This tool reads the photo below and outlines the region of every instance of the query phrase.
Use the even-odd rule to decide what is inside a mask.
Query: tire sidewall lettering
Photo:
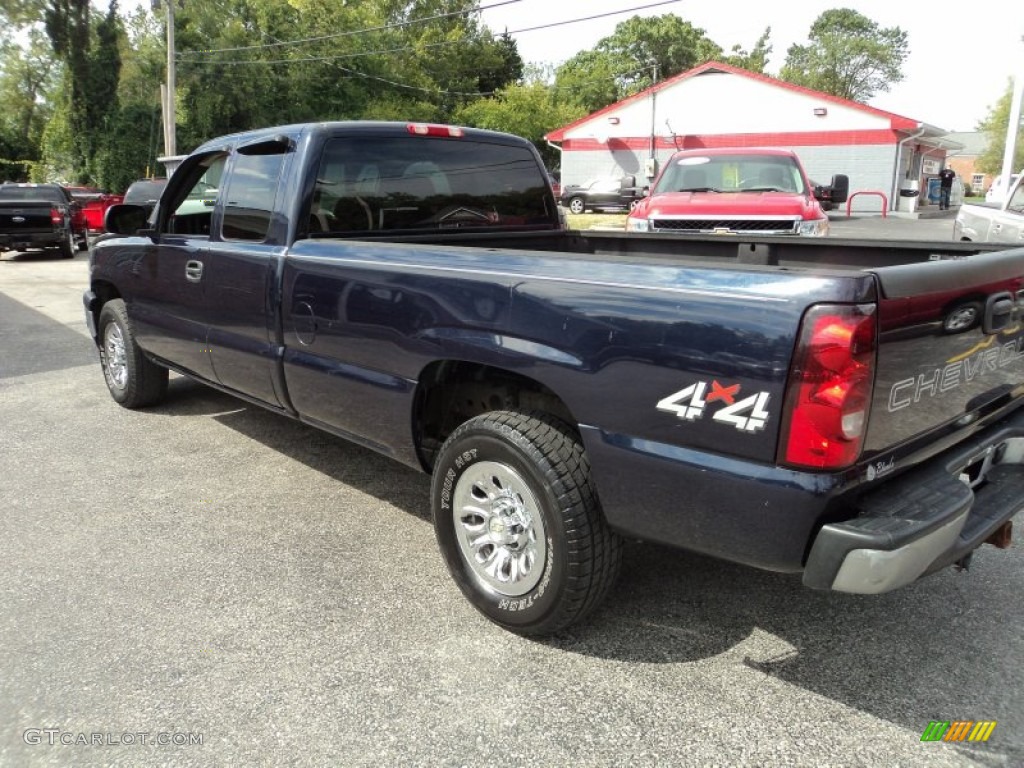
[[[445,553],[452,576],[468,599],[480,610],[500,623],[521,624],[533,623],[550,611],[556,603],[565,569],[557,553],[566,546],[551,514],[558,508],[553,494],[526,457],[522,456],[523,447],[515,442],[514,432],[508,433],[510,441],[505,444],[489,433],[472,430],[464,436],[461,450],[454,456],[445,456],[435,472],[435,490],[433,494],[435,510],[435,530],[439,545]],[[546,534],[547,553],[542,578],[535,588],[526,594],[514,597],[490,592],[481,585],[464,559],[457,543],[453,520],[452,495],[460,477],[471,467],[484,460],[505,463],[514,468],[531,487],[541,506],[536,512],[543,517]]]

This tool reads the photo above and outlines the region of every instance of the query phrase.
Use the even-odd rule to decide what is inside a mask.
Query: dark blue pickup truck
[[[85,308],[110,393],[124,407],[143,407],[162,398],[169,369],[371,448],[433,475],[431,504],[439,546],[458,586],[481,612],[507,629],[526,634],[552,633],[587,615],[608,592],[619,567],[622,536],[656,541],[771,570],[800,573],[812,588],[871,594],[894,589],[951,564],[964,564],[983,542],[1008,546],[1011,519],[1024,503],[1024,249],[999,251],[977,244],[674,236],[566,231],[537,151],[523,139],[497,133],[433,125],[354,122],[288,126],[223,137],[198,148],[176,170],[154,211],[126,204],[109,210],[106,235],[93,245]]]

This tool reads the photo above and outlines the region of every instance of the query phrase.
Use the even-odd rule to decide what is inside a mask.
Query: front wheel
[[[473,418],[454,431],[442,447],[432,480],[432,510],[438,543],[452,576],[469,601],[489,619],[509,630],[526,635],[551,634],[585,617],[601,602],[615,580],[621,560],[621,540],[607,526],[591,482],[589,462],[579,439],[567,425],[545,414],[496,411]]]
[[[584,213],[586,208],[585,201],[580,197],[572,197],[568,203],[569,210],[574,214],[580,214]]]
[[[105,303],[98,318],[99,351],[104,377],[111,395],[116,402],[128,408],[138,408],[158,402],[166,393],[168,382],[168,370],[147,359],[135,341],[132,326],[122,299],[115,299]]]

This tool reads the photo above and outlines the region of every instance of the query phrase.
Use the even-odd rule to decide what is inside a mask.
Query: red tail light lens
[[[459,127],[453,126],[434,124],[416,123],[408,123],[407,130],[414,135],[418,135],[451,138],[461,138],[464,134],[463,129]]]
[[[59,226],[63,224],[64,218],[62,211],[56,207],[51,207],[50,212],[51,219],[51,223],[56,226]]]
[[[873,386],[876,362],[876,314],[874,305],[818,305],[807,311],[801,325],[799,340],[791,369],[785,405],[780,462],[804,468],[839,469],[854,464],[861,451]]]

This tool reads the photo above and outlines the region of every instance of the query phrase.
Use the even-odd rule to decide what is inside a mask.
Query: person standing
[[[940,197],[939,206],[940,210],[948,210],[950,207],[950,200],[953,181],[957,175],[950,167],[945,167],[939,172],[940,186]]]

